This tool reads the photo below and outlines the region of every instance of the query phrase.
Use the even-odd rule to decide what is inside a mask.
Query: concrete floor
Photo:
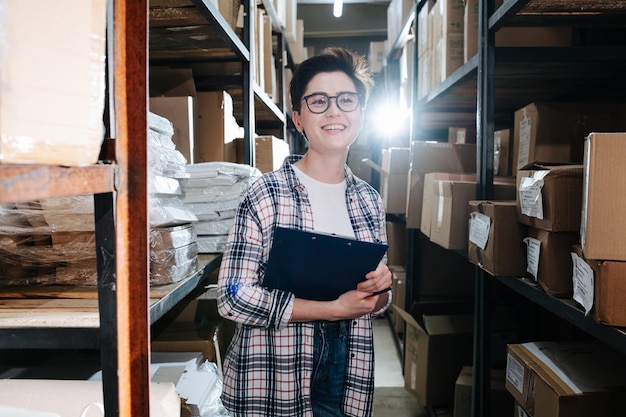
[[[373,325],[374,332],[375,364],[375,380],[374,417],[428,417],[425,409],[420,406],[415,396],[404,388],[404,381],[402,371],[401,357],[396,345],[389,320],[385,317],[374,320]]]

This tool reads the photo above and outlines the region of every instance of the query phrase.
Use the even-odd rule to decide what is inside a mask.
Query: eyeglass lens
[[[359,96],[355,93],[342,93],[336,96],[329,96],[325,94],[320,93],[303,97],[310,111],[314,113],[323,113],[330,107],[330,99],[335,98],[337,106],[339,109],[345,112],[355,111],[359,104]]]

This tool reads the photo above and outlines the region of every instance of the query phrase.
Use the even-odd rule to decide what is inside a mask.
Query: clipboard
[[[324,233],[277,227],[275,231],[263,282],[263,286],[269,289],[278,289],[294,293],[296,297],[310,300],[327,301],[334,300],[347,291],[356,289],[357,284],[365,279],[365,275],[376,268],[388,248],[387,244],[361,241],[355,239]]]

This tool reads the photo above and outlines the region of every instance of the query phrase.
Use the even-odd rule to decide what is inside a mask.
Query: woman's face
[[[302,101],[300,111],[293,113],[294,124],[300,132],[304,132],[309,143],[309,149],[322,153],[326,151],[339,150],[345,151],[355,140],[363,124],[364,114],[361,103],[352,111],[341,110],[337,104],[337,98],[330,98],[328,108],[321,113],[317,114],[311,111],[304,100]],[[304,97],[318,93],[322,93],[329,97],[337,96],[343,93],[357,93],[354,83],[348,75],[341,71],[323,72],[313,77],[305,90]],[[341,95],[339,105],[345,109],[349,109],[354,104],[352,100],[358,100],[353,94]],[[308,102],[312,110],[316,111],[315,105],[320,106],[320,101],[312,98]]]

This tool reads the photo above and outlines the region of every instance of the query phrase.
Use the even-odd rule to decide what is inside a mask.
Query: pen
[[[392,287],[389,287],[385,289],[380,291],[375,292],[372,294],[373,296],[380,295],[384,293],[389,292],[392,290]]]

